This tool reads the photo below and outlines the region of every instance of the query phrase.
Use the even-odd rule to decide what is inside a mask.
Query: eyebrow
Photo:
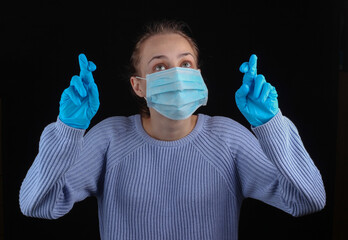
[[[190,55],[194,58],[195,58],[192,53],[188,52],[187,52],[180,54],[176,57],[179,58],[180,58]]]
[[[156,59],[164,59],[162,58],[168,59],[168,57],[164,55],[157,55],[153,57],[148,61],[148,64],[152,61]],[[180,58],[190,55],[195,59],[195,58],[192,53],[188,52],[184,52],[186,53],[182,53],[178,55],[177,54],[177,58]]]
[[[148,63],[148,64],[155,59],[169,58],[167,56],[163,55],[158,55],[153,57],[152,57]]]

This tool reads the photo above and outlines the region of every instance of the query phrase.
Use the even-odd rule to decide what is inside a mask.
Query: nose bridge
[[[184,81],[183,76],[184,75],[180,74],[180,70],[176,68],[175,71],[174,75],[175,74],[176,83],[178,90],[184,90],[185,88],[185,81],[184,83],[183,79]]]

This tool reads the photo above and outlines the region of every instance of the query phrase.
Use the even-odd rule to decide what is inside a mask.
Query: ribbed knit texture
[[[255,135],[238,123],[226,117],[212,117],[200,114],[194,130],[188,136],[176,141],[161,141],[151,138],[142,127],[140,115],[108,118],[95,126],[84,137],[84,131],[68,127],[58,119],[44,129],[40,141],[39,152],[24,181],[20,191],[20,206],[23,213],[28,216],[52,219],[58,218],[70,211],[74,203],[94,195],[98,201],[99,218],[101,239],[123,240],[127,239],[156,240],[225,240],[238,239],[238,224],[240,209],[243,199],[249,197],[258,199],[293,215],[298,216],[321,210],[325,205],[326,197],[321,175],[305,149],[293,123],[279,112],[275,117],[266,124],[253,129]]]

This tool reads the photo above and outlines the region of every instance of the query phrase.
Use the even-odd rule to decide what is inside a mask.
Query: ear
[[[146,97],[146,80],[135,78],[137,77],[133,76],[130,78],[130,82],[133,89],[137,96],[142,97]]]

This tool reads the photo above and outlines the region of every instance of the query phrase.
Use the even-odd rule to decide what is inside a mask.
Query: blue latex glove
[[[67,125],[71,127],[82,129],[87,129],[89,125],[91,120],[96,113],[98,109],[100,104],[99,99],[99,95],[97,86],[94,81],[92,73],[96,68],[96,65],[92,62],[87,60],[86,56],[84,54],[80,54],[78,58],[80,67],[80,75],[78,76],[76,75],[72,77],[69,87],[63,91],[60,102],[59,115],[59,119]]]
[[[257,75],[257,56],[253,54],[250,58],[248,62],[244,62],[240,67],[240,71],[244,73],[243,82],[242,86],[238,89],[235,95],[236,102],[237,106],[241,112],[252,126],[255,127],[259,126],[267,122],[271,119],[279,112],[277,96],[278,97],[275,87],[265,81],[265,77],[261,74]]]

